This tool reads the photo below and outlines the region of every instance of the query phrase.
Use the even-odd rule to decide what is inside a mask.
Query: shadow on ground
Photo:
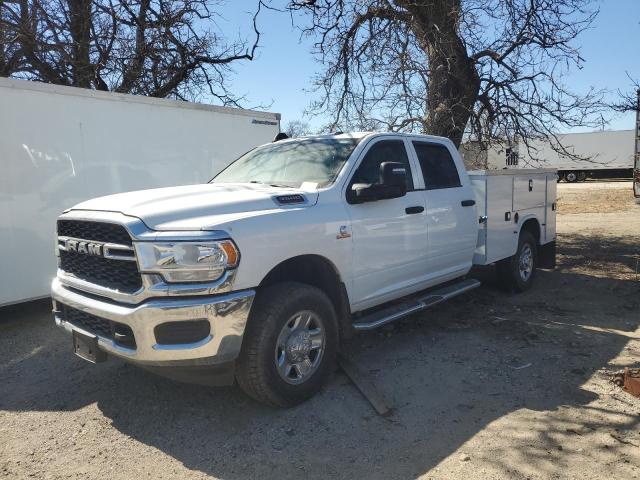
[[[479,272],[486,284],[479,290],[384,330],[356,337],[349,345],[349,354],[372,378],[394,406],[394,414],[388,419],[379,418],[343,375],[338,373],[318,397],[291,410],[274,410],[254,403],[235,388],[213,389],[170,382],[115,360],[94,367],[73,356],[69,338],[54,328],[45,303],[0,310],[0,411],[27,411],[74,412],[95,402],[112,429],[172,456],[188,468],[226,479],[292,477],[413,478],[431,470],[495,420],[523,409],[540,412],[537,423],[513,421],[508,435],[518,435],[517,429],[535,429],[546,447],[515,458],[497,455],[491,460],[506,477],[525,468],[544,474],[561,473],[563,466],[549,456],[548,448],[553,448],[555,433],[566,430],[571,422],[551,421],[547,413],[570,407],[588,408],[597,395],[582,388],[584,382],[618,355],[630,339],[625,333],[638,329],[638,281],[615,279],[601,265],[617,270],[632,268],[637,247],[623,239],[600,240],[586,237],[565,237],[560,246],[560,266],[555,272],[540,271],[535,289],[522,295],[506,295],[495,288],[491,271]],[[622,416],[617,427],[621,431],[639,429],[638,416]],[[600,269],[582,274],[580,257],[594,260]],[[595,422],[589,428],[602,427]]]

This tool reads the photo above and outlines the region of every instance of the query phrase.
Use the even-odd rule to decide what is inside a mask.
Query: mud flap
[[[556,242],[552,241],[544,245],[539,246],[538,251],[538,268],[547,269],[554,269],[556,266]]]

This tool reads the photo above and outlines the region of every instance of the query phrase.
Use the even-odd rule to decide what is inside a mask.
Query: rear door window
[[[414,141],[412,142],[416,152],[422,172],[425,184],[426,190],[460,187],[461,183],[455,163],[447,147],[440,144]]]

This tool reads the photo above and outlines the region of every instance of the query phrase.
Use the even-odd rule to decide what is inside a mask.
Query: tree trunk
[[[426,3],[420,0],[412,0],[405,5],[413,15],[413,30],[421,46],[427,55],[429,63],[429,75],[427,97],[427,114],[423,122],[423,133],[450,138],[458,148],[461,143],[464,131],[480,89],[480,79],[473,61],[469,57],[457,30],[460,17],[460,0],[445,0]]]
[[[69,29],[73,42],[73,57],[72,61],[73,81],[74,86],[85,88],[91,88],[95,77],[94,67],[91,63],[90,56],[91,34],[91,10],[92,0],[68,0],[69,14]]]

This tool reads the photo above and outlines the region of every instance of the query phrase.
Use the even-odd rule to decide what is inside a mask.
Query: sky
[[[235,74],[230,81],[234,94],[247,96],[244,107],[266,106],[266,110],[282,114],[282,126],[293,120],[305,120],[314,128],[318,128],[326,122],[326,117],[304,117],[304,113],[312,100],[318,98],[312,87],[312,78],[322,67],[311,55],[313,39],[301,38],[300,31],[294,27],[288,14],[266,10],[261,12],[258,22],[262,35],[257,60],[234,64]],[[614,92],[618,89],[628,91],[633,86],[627,75],[640,80],[640,0],[601,0],[594,3],[600,8],[600,12],[591,29],[582,33],[575,43],[585,61],[581,69],[574,68],[564,80],[574,91],[583,92],[592,86],[598,89],[604,88]],[[230,37],[247,33],[256,4],[256,0],[234,0],[226,2],[221,12],[220,28]],[[635,116],[630,114],[615,114],[606,129],[634,129]],[[284,3],[274,0],[272,4]]]

